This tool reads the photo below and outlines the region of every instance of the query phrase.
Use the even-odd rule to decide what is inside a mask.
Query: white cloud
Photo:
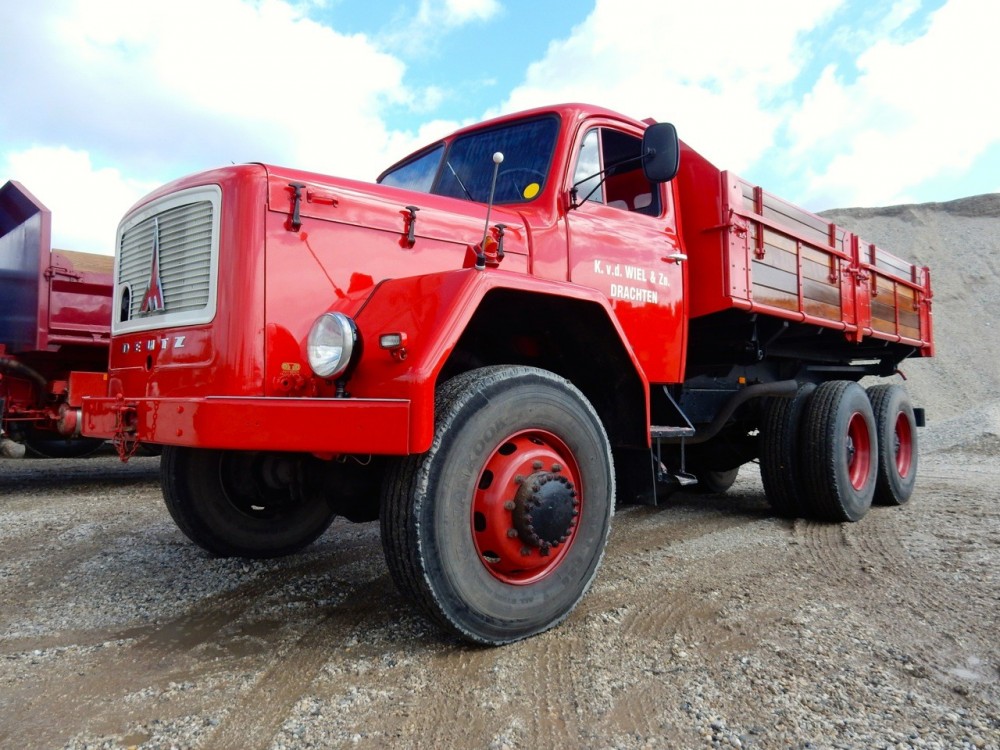
[[[33,193],[49,181],[56,158],[42,158],[36,146],[60,147],[85,158],[94,174],[82,176],[80,161],[71,161],[81,184],[107,184],[109,174],[142,176],[140,181],[161,183],[192,171],[234,162],[266,161],[359,178],[373,178],[394,145],[397,155],[407,137],[389,133],[382,116],[387,105],[425,107],[441,93],[403,87],[405,64],[364,36],[341,34],[306,17],[303,9],[283,0],[179,0],[163,5],[121,0],[54,0],[34,7],[21,3],[0,3],[0,23],[5,39],[0,48],[0,68],[5,71],[5,85],[0,87],[0,142],[18,165],[19,178]],[[57,228],[55,241],[71,245],[80,238]],[[71,227],[69,215],[56,213],[57,227]],[[102,234],[112,236],[118,217]],[[90,244],[72,249],[99,249]]]
[[[980,154],[1000,141],[1000,111],[994,101],[996,54],[994,29],[1000,19],[1000,8],[974,0],[952,0],[932,15],[926,34],[900,40],[889,35],[872,44],[857,60],[858,77],[847,83],[830,67],[788,122],[792,151],[810,164],[806,201],[845,205],[887,204],[912,200],[912,189],[938,176],[959,173],[969,168]]]
[[[498,0],[445,0],[446,9],[451,23],[460,25],[474,20],[479,21],[488,20],[499,12],[500,6]]]
[[[13,37],[31,37],[0,58],[7,70],[18,70],[19,91],[0,94],[0,108],[18,112],[0,120],[9,141],[26,142],[36,138],[94,151],[97,144],[136,165],[158,170],[178,165],[189,169],[251,159],[278,160],[362,175],[379,152],[386,132],[380,114],[387,103],[405,104],[418,95],[402,86],[405,65],[361,35],[344,35],[311,20],[285,0],[177,0],[164,6],[124,0],[63,0],[28,11],[6,10]]]
[[[793,0],[764,0],[753,3],[733,3],[720,0],[683,4],[634,0],[597,0],[595,10],[566,40],[551,43],[544,58],[529,67],[524,83],[513,91],[500,110],[509,111],[556,101],[586,101],[616,109],[639,118],[650,116],[674,122],[683,138],[718,162],[738,170],[752,163],[771,143],[781,115],[771,100],[796,78],[806,51],[799,46],[799,37],[828,17],[840,0],[826,0],[804,3]]]
[[[86,152],[73,150],[66,147],[35,147],[25,151],[8,154],[5,160],[0,161],[0,173],[20,182],[52,212],[53,247],[94,252],[110,255],[114,252],[115,230],[120,219],[131,205],[157,185],[152,182],[142,182],[124,177],[116,168],[95,168]]]

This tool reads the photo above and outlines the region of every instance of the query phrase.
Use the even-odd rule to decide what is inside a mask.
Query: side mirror
[[[668,182],[676,176],[679,166],[680,151],[678,138],[675,127],[669,123],[656,123],[648,126],[643,135],[642,146],[642,155],[644,173],[647,179],[655,183]]]

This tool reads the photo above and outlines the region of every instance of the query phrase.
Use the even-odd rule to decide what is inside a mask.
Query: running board
[[[684,438],[693,437],[697,430],[692,426],[657,426],[655,425],[650,427],[650,435],[653,440],[668,438]]]

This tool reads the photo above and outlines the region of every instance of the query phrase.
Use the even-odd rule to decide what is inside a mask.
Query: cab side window
[[[643,172],[641,160],[641,138],[608,128],[594,128],[587,132],[583,140],[574,176],[574,182],[577,186],[577,194],[580,198],[603,203],[611,207],[654,216],[661,214],[660,193],[657,185],[648,181]]]

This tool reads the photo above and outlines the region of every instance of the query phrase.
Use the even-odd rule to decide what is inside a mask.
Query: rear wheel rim
[[[900,477],[907,477],[911,471],[913,458],[913,434],[909,419],[904,412],[899,412],[896,418],[893,435],[894,455],[896,470]]]
[[[470,522],[472,536],[480,562],[497,580],[512,585],[525,585],[537,582],[559,567],[573,545],[577,535],[579,515],[584,507],[579,467],[571,450],[562,440],[549,431],[533,429],[517,432],[499,443],[493,450],[480,473],[474,493]]]
[[[860,412],[854,412],[851,417],[848,426],[846,445],[846,458],[849,481],[856,491],[863,489],[868,479],[871,467],[872,458],[871,451],[871,437],[866,420]]]

